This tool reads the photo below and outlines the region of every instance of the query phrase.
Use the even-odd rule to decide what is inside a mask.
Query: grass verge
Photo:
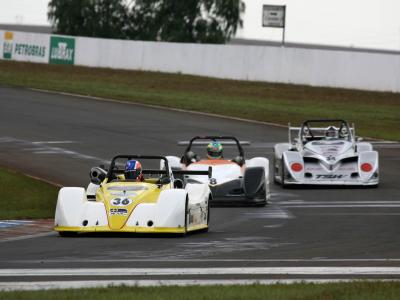
[[[58,188],[54,186],[18,173],[13,172],[0,169],[0,219],[22,219],[53,218],[57,198]]]
[[[130,101],[218,114],[287,125],[287,123],[298,124],[306,119],[319,118],[336,118],[345,119],[356,124],[358,135],[393,140],[400,140],[400,94],[302,86],[216,79],[175,74],[135,71],[113,70],[109,69],[37,64],[6,61],[0,61],[0,86],[36,88],[74,93]]]
[[[70,290],[3,292],[0,293],[0,299],[14,299],[37,300],[56,299],[60,300],[67,299],[86,299],[107,300],[111,299],[116,300],[129,299],[136,300],[169,299],[173,300],[186,299],[197,300],[195,299],[208,300],[228,300],[243,299],[250,300],[254,299],[273,300],[307,300],[311,299],[316,300],[331,300],[335,299],[358,300],[373,300],[377,299],[394,300],[398,300],[400,296],[400,284],[392,282],[355,282],[355,283],[323,284],[311,284],[271,285],[267,286],[263,285],[239,286],[175,287],[116,287],[89,289]]]

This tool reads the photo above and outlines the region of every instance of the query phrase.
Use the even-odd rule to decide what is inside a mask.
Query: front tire
[[[188,199],[188,195],[186,196],[185,207],[185,213],[184,228],[184,232],[181,234],[179,235],[182,237],[186,236],[187,232],[188,224],[189,213],[188,212],[188,204],[189,200]]]
[[[277,179],[277,174],[276,170],[277,166],[276,167],[277,161],[277,159],[274,154],[273,163],[273,180],[275,184],[280,184],[280,183]]]
[[[281,185],[283,188],[287,187],[287,184],[285,182],[285,164],[284,159],[282,156],[281,163]]]

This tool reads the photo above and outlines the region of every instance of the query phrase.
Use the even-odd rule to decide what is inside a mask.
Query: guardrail
[[[400,92],[400,54],[394,53],[346,50],[318,49],[314,47],[308,49],[304,47],[286,47],[270,45],[251,46],[245,45],[223,45],[150,42],[63,36],[44,34],[4,31],[0,29],[0,55],[1,59],[43,63],[72,64],[94,67],[100,67],[178,73],[229,79],[299,84],[314,86],[346,88],[366,90]]]

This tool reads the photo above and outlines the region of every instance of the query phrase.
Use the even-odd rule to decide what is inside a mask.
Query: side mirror
[[[364,139],[361,137],[356,137],[356,142],[362,142]]]

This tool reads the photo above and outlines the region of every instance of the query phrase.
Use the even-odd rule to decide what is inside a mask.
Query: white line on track
[[[168,286],[201,286],[224,285],[251,285],[255,284],[266,285],[283,284],[306,283],[322,284],[327,283],[333,283],[356,282],[361,280],[353,279],[264,279],[258,280],[250,279],[240,280],[242,279],[228,280],[220,279],[222,280],[99,280],[77,281],[50,281],[28,282],[0,282],[0,291],[24,291],[42,290],[65,289],[96,288],[125,286],[130,287],[145,287]],[[373,280],[362,280],[363,282],[367,281],[380,282],[397,282],[400,280],[392,279],[377,279]]]
[[[320,204],[322,205],[284,205],[281,207],[286,208],[400,208],[400,204],[353,204],[355,205],[349,204],[336,204],[338,205],[332,204],[324,204],[326,205]]]
[[[26,235],[14,237],[0,239],[0,243],[7,242],[22,240],[30,239],[47,236],[57,235],[57,233],[55,232],[45,232],[41,233],[29,235]]]
[[[381,201],[377,200],[371,201],[308,201],[298,200],[295,200],[291,201],[277,201],[273,202],[274,204],[285,205],[300,205],[298,204],[306,205],[327,204],[325,205],[334,204],[396,204],[400,205],[400,200],[386,201]]]
[[[375,275],[387,276],[396,275],[400,275],[400,267],[247,267],[225,268],[219,268],[75,268],[58,268],[36,269],[0,269],[0,276],[15,277],[58,276],[168,276],[172,275],[176,276],[195,275],[353,275],[351,276],[360,275],[368,276]]]
[[[47,141],[34,142],[26,140],[9,137],[1,137],[0,140],[1,143],[9,143],[17,145],[24,151],[32,152],[35,154],[43,155],[44,154],[52,154],[68,156],[75,158],[86,160],[91,160],[98,161],[103,163],[107,163],[108,161],[101,158],[89,155],[84,154],[74,151],[59,147],[54,147],[49,145],[55,144],[59,144],[59,143],[63,144],[76,143],[73,141]]]
[[[120,262],[172,262],[176,263],[217,262],[249,262],[247,263],[256,262],[266,262],[270,263],[277,262],[282,263],[289,262],[304,263],[302,262],[311,263],[326,262],[333,263],[331,262],[350,263],[369,262],[374,263],[383,262],[387,263],[394,262],[400,262],[400,258],[367,258],[363,259],[339,258],[335,259],[323,258],[299,259],[230,259],[170,259],[168,258],[158,259],[110,259],[92,258],[94,259],[86,258],[81,258],[77,259],[54,259],[32,260],[7,260],[7,262],[16,263],[44,263],[42,262],[51,263],[89,263],[93,262],[97,263],[102,262],[108,263],[107,262],[113,263]]]
[[[307,213],[303,215],[311,215],[316,216],[314,215],[323,216],[400,216],[400,213],[359,213],[350,213],[352,212],[346,213],[323,213],[320,212],[316,213]]]
[[[75,141],[63,140],[65,141],[37,141],[31,143],[33,144],[65,144],[78,143]]]

